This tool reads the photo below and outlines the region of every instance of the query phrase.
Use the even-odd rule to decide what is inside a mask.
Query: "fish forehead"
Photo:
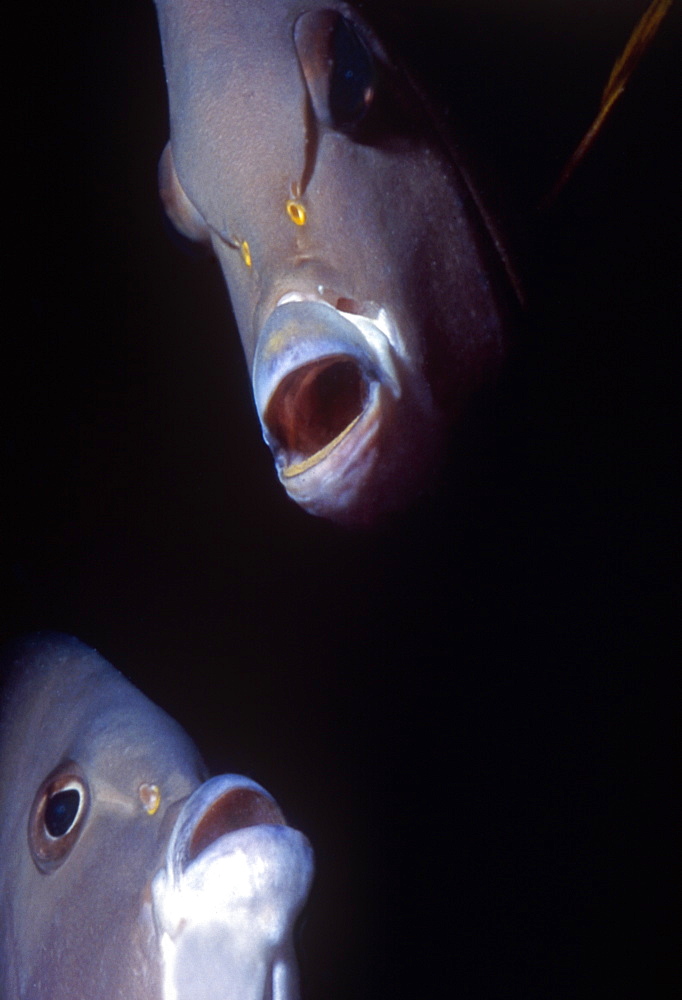
[[[304,116],[306,92],[293,45],[293,23],[299,12],[297,4],[262,2],[211,2],[199,4],[157,1],[169,96],[171,133],[177,168],[191,201],[196,199],[204,214],[219,228],[240,225],[239,205],[256,203],[265,193],[264,166],[277,162],[276,176],[289,182],[302,174],[305,152]],[[212,200],[208,194],[219,187],[222,197]],[[226,190],[233,205],[224,204]]]
[[[0,734],[3,750],[0,766],[0,788],[12,780],[12,771],[19,766],[23,783],[42,778],[64,760],[72,759],[104,781],[125,785],[138,778],[151,781],[172,777],[181,794],[187,795],[203,776],[204,768],[195,745],[175,721],[140,692],[94,650],[69,637],[58,635],[42,635],[21,641],[11,651],[10,674],[0,722]],[[27,737],[30,733],[40,734],[33,744]]]
[[[295,27],[302,14],[325,10],[339,13],[359,32],[378,64],[393,63],[372,28],[350,4],[320,0],[203,0],[156,0],[168,87],[172,157],[183,190],[207,224],[228,285],[249,369],[262,325],[281,295],[293,290],[311,292],[323,285],[359,302],[374,302],[389,307],[415,359],[421,356],[426,329],[449,330],[459,356],[468,346],[466,333],[476,315],[477,349],[498,351],[502,308],[488,275],[503,270],[466,180],[422,99],[407,76],[400,73],[390,82],[391,100],[400,100],[403,134],[395,146],[361,142],[315,121],[295,39]],[[308,179],[302,199],[309,209],[305,226],[293,225],[284,208],[304,176]],[[246,240],[254,265],[246,268],[236,247]]]
[[[347,245],[356,245],[360,232],[365,237],[365,226],[349,226],[347,237],[341,230],[330,248],[329,224],[342,229],[345,215],[367,222],[367,206],[357,199],[359,178],[366,187],[365,201],[372,205],[384,194],[387,177],[377,170],[378,162],[392,161],[375,148],[363,148],[339,134],[324,135],[312,120],[308,91],[293,36],[299,15],[321,9],[339,12],[358,25],[358,12],[342,3],[255,2],[202,3],[199,17],[193,4],[157,0],[169,99],[171,143],[175,168],[184,190],[215,236],[214,248],[224,264],[233,296],[247,290],[252,298],[261,291],[254,284],[268,284],[268,272],[278,271],[301,258],[323,259],[329,271],[348,270]],[[310,169],[307,158],[316,143],[319,147],[305,193],[317,208],[305,227],[294,227],[284,208]],[[254,258],[254,270],[247,275],[233,246],[246,238]],[[333,187],[318,171],[327,160],[335,163]],[[404,181],[405,161],[401,158],[398,170]],[[220,250],[230,247],[224,260]],[[380,224],[382,239],[386,222]]]

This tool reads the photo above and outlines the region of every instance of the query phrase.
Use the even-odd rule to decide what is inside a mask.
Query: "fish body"
[[[10,653],[14,664],[0,719],[0,991],[3,1000],[189,1000],[297,1000],[297,968],[292,942],[293,924],[305,900],[312,877],[312,852],[305,837],[288,826],[275,800],[253,780],[232,774],[208,778],[197,749],[182,729],[94,651],[68,636],[41,635],[24,640]]]
[[[506,355],[514,290],[505,256],[475,194],[416,87],[352,5],[327,0],[156,0],[169,97],[170,139],[160,163],[160,192],[171,221],[189,238],[210,243],[224,273],[249,368],[258,415],[281,480],[290,496],[309,512],[349,524],[368,524],[406,506],[428,481],[443,451],[449,425],[462,415],[482,387],[494,380]]]

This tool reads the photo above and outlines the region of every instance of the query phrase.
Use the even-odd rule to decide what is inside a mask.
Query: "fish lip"
[[[252,372],[253,392],[264,438],[273,453],[279,477],[291,495],[315,467],[354,465],[357,474],[361,453],[369,447],[376,434],[383,405],[398,401],[403,393],[399,371],[403,351],[397,330],[386,310],[371,303],[359,304],[350,299],[328,296],[353,310],[346,312],[314,292],[290,291],[281,294],[265,323],[257,346]],[[324,385],[332,382],[336,383],[335,394],[323,398]]]
[[[243,776],[227,774],[212,778],[195,790],[184,802],[176,819],[167,847],[167,864],[173,881],[179,881],[193,865],[204,862],[209,854],[224,850],[230,839],[239,839],[240,832],[262,826],[286,826],[286,821],[274,798],[259,784]]]
[[[318,293],[295,290],[281,294],[263,325],[253,363],[252,382],[259,415],[263,414],[277,385],[294,367],[340,353],[352,355],[365,370],[367,375],[390,385],[395,395],[399,396],[401,392],[394,358],[405,353],[398,339],[397,328],[386,309],[371,303],[354,303],[356,311],[348,312],[336,307],[333,302],[355,302],[337,295],[326,297]],[[300,322],[310,338],[312,324],[316,321],[323,327],[340,319],[333,334],[316,333],[312,339],[299,338],[291,328]],[[270,360],[276,351],[276,361]]]
[[[191,925],[200,926],[212,921],[226,927],[240,928],[247,911],[259,922],[258,912],[283,940],[304,903],[313,877],[314,865],[312,848],[304,835],[287,824],[274,798],[256,782],[239,775],[228,774],[212,778],[196,789],[182,805],[169,839],[164,862],[151,881],[152,912],[154,923],[162,939],[175,938]],[[254,826],[247,822],[214,837],[207,835],[207,842],[193,853],[192,840],[216,806],[236,794],[254,796],[256,807]]]

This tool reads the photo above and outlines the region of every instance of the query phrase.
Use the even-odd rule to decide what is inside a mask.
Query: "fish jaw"
[[[274,799],[257,783],[237,775],[224,775],[209,780],[191,795],[180,810],[168,843],[165,864],[152,881],[152,908],[161,946],[164,983],[164,1000],[212,1000],[216,995],[227,1000],[298,1000],[298,974],[292,939],[296,919],[305,902],[313,876],[313,855],[306,837],[288,826]]]
[[[386,310],[369,303],[350,313],[312,295],[291,292],[281,297],[264,324],[257,343],[252,372],[253,392],[264,438],[272,453],[279,478],[291,498],[308,512],[351,526],[369,525],[405,506],[406,498],[423,486],[436,459],[440,423],[428,387],[405,347],[397,327]]]

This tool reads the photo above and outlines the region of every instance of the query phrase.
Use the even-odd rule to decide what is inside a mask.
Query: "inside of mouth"
[[[287,455],[287,466],[283,474],[294,475],[323,459],[362,415],[368,399],[368,384],[358,363],[349,355],[334,355],[318,359],[289,372],[281,381],[270,400],[265,415],[265,425]]]
[[[258,825],[285,825],[285,819],[278,806],[269,798],[250,788],[235,788],[227,792],[216,800],[205,813],[193,831],[188,848],[187,864],[191,863],[198,855],[220,837],[235,830]]]

